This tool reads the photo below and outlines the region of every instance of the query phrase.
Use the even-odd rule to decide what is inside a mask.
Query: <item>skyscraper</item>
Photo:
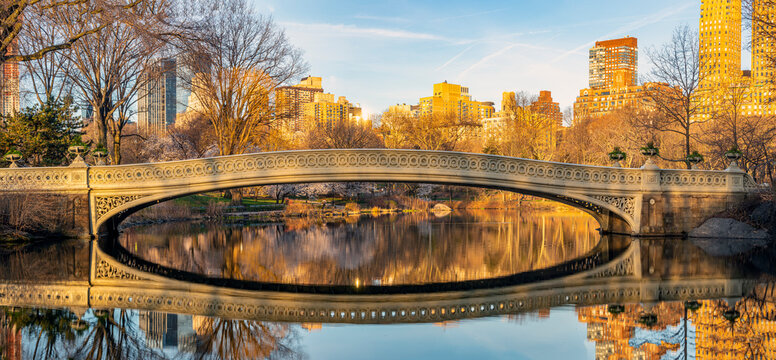
[[[2,72],[0,75],[0,91],[2,92],[0,98],[0,111],[3,116],[9,116],[19,111],[20,107],[19,70],[19,66],[17,61],[7,61],[2,64]],[[18,54],[18,46],[15,39],[12,44],[7,49],[7,55],[14,55]]]
[[[610,87],[615,83],[616,78],[620,77],[625,86],[637,85],[638,81],[637,67],[638,61],[638,46],[637,39],[632,37],[624,37],[626,38],[615,39],[596,42],[594,47],[589,50],[589,86],[593,89],[598,89]]]
[[[277,88],[276,92],[277,96],[277,116],[285,123],[283,124],[289,131],[298,131],[302,130],[305,113],[305,104],[314,103],[316,94],[323,94],[322,81],[321,77],[315,77],[309,76],[302,79],[299,84],[292,86],[286,86]]]
[[[753,7],[752,38],[752,77],[755,84],[773,84],[776,65],[776,42],[776,34],[769,32],[774,30],[764,25],[765,22],[776,23],[776,10],[768,0],[753,0]]]
[[[742,11],[741,0],[702,0],[701,7],[699,34],[701,69],[700,68],[701,89],[706,89],[722,83],[727,83],[738,80],[741,75],[741,31]]]
[[[645,106],[644,90],[654,86],[663,86],[662,84],[650,83],[638,85],[638,71],[637,67],[638,57],[638,42],[636,38],[630,37],[617,39],[598,41],[594,47],[590,49],[589,72],[589,87],[581,90],[574,104],[574,121],[576,122],[588,117],[608,114],[616,110],[631,106]]]
[[[177,112],[177,68],[175,59],[164,59],[147,71],[143,76],[144,83],[140,89],[138,95],[138,127],[141,134],[146,135],[162,135],[166,133],[167,126],[174,124]]]

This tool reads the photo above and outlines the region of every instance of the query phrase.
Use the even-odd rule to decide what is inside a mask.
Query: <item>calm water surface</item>
[[[641,282],[703,281],[746,281],[747,296],[724,299],[699,295],[691,302],[681,301],[557,306],[499,316],[430,323],[402,324],[338,324],[322,322],[279,322],[218,317],[208,313],[178,314],[145,309],[61,307],[57,302],[10,295],[14,286],[89,286],[90,246],[97,243],[67,242],[0,253],[0,359],[306,359],[746,359],[776,359],[776,309],[773,305],[773,250],[744,248],[723,256],[689,240],[642,239],[635,243],[640,254]],[[180,223],[128,228],[117,241],[133,255],[161,266],[211,278],[263,283],[381,287],[458,282],[495,278],[550,269],[609,248],[613,238],[598,235],[596,222],[585,214],[569,211],[500,211],[492,212],[455,213],[437,217],[430,213],[354,218],[333,222],[291,221],[285,224],[236,224]],[[28,306],[33,301],[43,301],[45,306]],[[573,280],[556,286],[574,287]]]
[[[588,254],[599,242],[598,225],[591,217],[575,211],[553,213],[546,211],[480,211],[438,215],[423,213],[353,217],[337,221],[321,222],[299,219],[293,219],[283,224],[231,225],[200,223],[182,223],[137,227],[127,230],[120,238],[121,245],[140,258],[160,265],[213,277],[290,284],[360,285],[397,285],[451,282],[492,278],[546,268]]]

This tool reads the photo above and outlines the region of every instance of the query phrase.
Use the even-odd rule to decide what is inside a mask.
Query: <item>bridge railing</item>
[[[354,169],[366,173],[371,170],[431,174],[445,173],[500,178],[561,186],[576,186],[592,189],[635,191],[693,191],[716,192],[747,192],[759,188],[750,177],[742,172],[727,171],[649,169],[606,167],[562,163],[480,154],[434,151],[379,149],[332,149],[271,152],[168,162],[111,166],[77,167],[13,168],[0,169],[0,190],[13,191],[38,190],[38,191],[137,188],[227,180],[253,174],[279,174],[340,172],[344,169]]]

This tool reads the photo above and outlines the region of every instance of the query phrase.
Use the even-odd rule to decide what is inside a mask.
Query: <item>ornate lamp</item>
[[[107,165],[106,164],[105,158],[106,159],[108,155],[108,153],[104,146],[100,145],[98,145],[96,149],[92,151],[92,155],[96,160],[96,164],[94,164],[99,166],[103,165]]]
[[[657,315],[650,313],[646,313],[648,314],[642,314],[639,318],[638,322],[643,325],[650,327],[654,326],[657,322]]]
[[[622,167],[620,161],[626,159],[627,155],[626,153],[622,151],[619,147],[615,147],[612,152],[608,153],[609,158],[613,162],[612,166],[615,167]]]
[[[641,154],[647,157],[646,161],[642,168],[647,169],[658,169],[658,166],[654,162],[652,158],[655,156],[659,155],[659,148],[655,147],[653,142],[648,142],[646,146],[640,149]]]
[[[22,155],[21,152],[15,149],[10,149],[4,156],[5,159],[10,162],[9,168],[18,168],[19,166],[17,163],[17,161],[21,160]]]
[[[608,312],[613,315],[616,316],[621,313],[625,312],[625,308],[623,305],[619,304],[610,304],[607,309]]]
[[[68,152],[76,156],[69,167],[88,167],[82,156],[86,151],[86,145],[78,137],[68,148]]]
[[[737,162],[743,155],[741,151],[737,147],[733,147],[726,152],[725,151],[724,157],[730,160],[730,164],[727,169],[729,171],[742,171],[737,164]]]
[[[691,164],[691,168],[697,170],[700,163],[704,161],[704,160],[703,156],[696,151],[694,151],[694,152],[687,156],[687,162]]]

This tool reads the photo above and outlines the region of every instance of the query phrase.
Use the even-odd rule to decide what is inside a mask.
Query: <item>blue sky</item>
[[[520,90],[536,93],[540,90],[550,90],[563,109],[572,105],[578,90],[587,86],[587,51],[595,41],[629,35],[639,38],[640,58],[640,77],[648,71],[647,48],[667,42],[676,25],[687,24],[697,29],[700,10],[700,0],[630,0],[626,1],[596,0],[430,1],[374,1],[252,0],[258,12],[272,15],[294,44],[305,51],[305,59],[311,64],[310,74],[323,77],[324,90],[362,104],[368,113],[378,113],[397,103],[417,103],[419,97],[432,95],[432,84],[446,80],[468,86],[475,100],[494,101],[500,109],[501,92]]]

